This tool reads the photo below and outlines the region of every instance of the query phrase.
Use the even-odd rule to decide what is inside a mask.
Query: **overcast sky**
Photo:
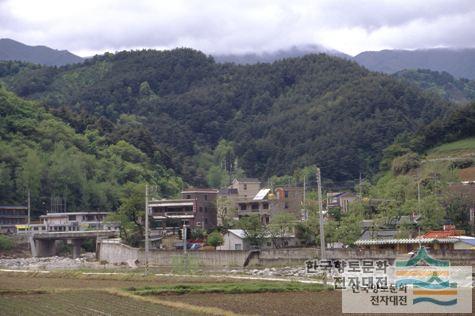
[[[271,51],[296,45],[317,44],[353,55],[366,50],[431,48],[436,47],[475,47],[475,0],[414,0],[410,1],[360,0],[323,0],[319,1],[279,0],[260,1],[240,0],[174,0],[168,1],[146,0],[0,0],[0,38],[11,38],[30,45],[44,45],[58,49],[67,49],[81,56],[87,56],[108,51],[142,48],[157,48],[192,47],[208,53],[237,53]]]

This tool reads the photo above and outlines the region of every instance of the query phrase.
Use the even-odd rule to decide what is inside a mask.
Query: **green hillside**
[[[403,70],[396,73],[392,76],[400,78],[430,93],[436,94],[448,101],[459,103],[467,103],[475,100],[475,80],[462,79],[458,79],[446,72],[440,72],[423,69],[419,69],[415,70]]]
[[[471,137],[457,141],[443,144],[439,146],[428,151],[428,158],[445,157],[461,158],[468,157],[475,157],[475,137]]]
[[[111,142],[121,137],[153,158],[150,148],[158,149],[166,166],[173,169],[189,183],[205,185],[214,164],[232,169],[242,168],[247,175],[265,179],[273,175],[292,174],[295,169],[317,164],[324,170],[324,177],[338,181],[357,178],[360,172],[370,174],[377,171],[383,150],[402,132],[414,131],[448,112],[449,106],[441,100],[424,94],[417,88],[385,75],[372,73],[353,62],[321,54],[287,59],[269,64],[239,65],[215,63],[212,58],[192,49],[178,49],[170,51],[146,50],[96,56],[82,64],[57,68],[22,69],[19,73],[4,76],[3,81],[20,96],[39,100],[80,133],[92,126]],[[221,140],[228,140],[234,154],[232,162],[210,161],[210,155]],[[126,129],[122,127],[125,122],[135,127]]]
[[[26,205],[27,190],[31,191],[32,209],[39,212],[49,209],[51,196],[65,198],[68,210],[95,210],[108,211],[117,209],[124,194],[145,182],[157,185],[161,195],[174,195],[181,187],[181,180],[164,168],[158,155],[152,160],[144,153],[126,141],[120,140],[114,143],[110,143],[94,129],[88,127],[83,133],[79,133],[59,119],[55,117],[35,102],[23,100],[0,86],[0,204]]]
[[[369,216],[380,222],[386,222],[395,217],[416,213],[422,216],[420,221],[423,230],[440,229],[442,224],[451,223],[469,232],[469,210],[475,202],[475,198],[469,191],[452,188],[449,184],[461,182],[460,174],[472,175],[475,164],[475,102],[458,109],[445,118],[437,120],[412,135],[407,134],[398,138],[396,142],[385,149],[380,174],[372,180],[372,184],[366,184],[363,190],[370,200],[380,201],[378,203],[366,206]]]

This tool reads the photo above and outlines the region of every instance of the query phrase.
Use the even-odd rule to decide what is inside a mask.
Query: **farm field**
[[[215,304],[214,295],[209,293],[175,295],[168,291],[162,295],[135,294],[133,289],[179,289],[183,286],[200,292],[204,289],[212,288],[233,293],[234,289],[245,291],[255,291],[264,288],[270,291],[299,291],[304,288],[310,291],[320,290],[319,285],[297,284],[286,282],[257,282],[250,280],[221,279],[201,277],[159,277],[149,276],[145,277],[137,274],[123,275],[85,275],[80,273],[64,272],[46,274],[31,272],[24,273],[0,272],[0,315],[181,315],[276,315],[258,307],[263,305],[257,303],[257,309],[245,311],[238,308],[244,304],[235,299],[233,308],[231,299],[226,305]],[[316,292],[297,292],[297,294],[308,297],[308,301],[314,300]],[[259,299],[263,293],[255,293],[242,297]],[[287,309],[281,309],[281,315],[289,315],[289,304]],[[212,297],[209,304],[197,304],[193,300],[203,303],[208,301],[208,296]],[[292,294],[287,292],[279,294]],[[293,295],[288,297],[293,300]],[[229,294],[219,294],[225,296]],[[311,304],[308,311],[312,308]]]
[[[125,275],[82,275],[78,273],[56,273],[50,274],[0,272],[0,316],[17,315],[192,315],[269,315],[273,316],[296,315],[341,315],[341,292],[322,290],[317,285],[297,284],[286,282],[259,282],[248,280],[238,281],[224,278],[218,281],[214,278],[200,277],[161,277],[151,276],[145,277],[135,274]],[[257,293],[233,294],[237,291],[253,291],[257,288],[268,287],[268,292]],[[231,294],[213,293],[217,288]]]
[[[183,311],[157,304],[140,301],[130,298],[126,298],[96,290],[83,290],[79,291],[68,291],[51,294],[8,294],[0,296],[0,315],[87,315],[189,315],[199,315],[199,314]]]

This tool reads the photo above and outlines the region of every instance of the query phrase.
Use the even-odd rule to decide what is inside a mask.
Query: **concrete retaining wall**
[[[247,251],[189,251],[188,256],[193,264],[200,266],[225,267],[243,267],[245,264],[251,266],[259,265],[260,266],[297,265],[303,265],[306,260],[319,257],[319,248],[293,248],[271,249],[251,252]],[[118,240],[102,240],[99,249],[98,259],[106,261],[115,264],[144,265],[145,261],[145,254],[143,249],[134,248],[120,243]],[[384,259],[388,260],[392,263],[396,258],[406,259],[410,256],[401,256],[392,251],[362,251],[355,249],[326,249],[326,258],[331,259]],[[452,265],[475,265],[475,252],[470,250],[459,250],[453,251],[437,252],[431,251],[430,255],[438,259],[450,260]],[[182,260],[183,256],[183,251],[173,251],[151,250],[149,254],[149,266],[173,266]]]
[[[318,250],[317,248],[282,248],[280,249],[275,249],[261,250],[258,256],[258,259],[251,262],[250,261],[250,265],[264,265],[262,266],[270,265],[268,266],[277,265],[293,265],[298,264],[303,265],[305,261],[309,259],[316,258]]]
[[[244,251],[188,251],[188,257],[190,261],[199,266],[228,267],[242,267],[250,252]],[[98,258],[113,264],[129,264],[134,263],[138,265],[145,265],[145,253],[143,249],[133,248],[115,241],[102,240]],[[148,261],[150,266],[173,266],[182,260],[183,251],[150,250]]]
[[[106,261],[110,263],[117,264],[126,263],[124,264],[129,264],[138,260],[139,256],[138,251],[139,249],[128,246],[121,243],[117,240],[102,240],[98,249],[98,259],[102,261]]]

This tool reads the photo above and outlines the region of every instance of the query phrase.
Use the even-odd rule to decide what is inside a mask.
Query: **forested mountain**
[[[349,59],[351,59],[351,57],[341,52],[318,45],[308,44],[310,45],[305,45],[293,46],[287,49],[283,49],[274,51],[269,51],[261,53],[230,54],[217,54],[213,56],[217,62],[221,63],[230,62],[228,63],[243,64],[270,63],[287,58],[301,57],[310,54],[324,53],[333,56]]]
[[[43,46],[29,46],[19,42],[9,39],[0,39],[0,60],[9,61],[21,61],[38,64],[53,66],[58,66],[75,63],[81,63],[84,59],[71,53],[66,50],[58,50]]]
[[[473,174],[475,162],[475,102],[457,109],[447,117],[438,119],[415,133],[407,133],[398,137],[396,142],[384,150],[384,158],[381,165],[381,172],[372,185],[365,183],[361,189],[370,200],[383,201],[378,203],[367,203],[366,208],[367,212],[376,222],[383,223],[404,215],[410,215],[416,213],[422,216],[419,222],[423,231],[438,229],[444,224],[454,224],[459,229],[470,232],[469,217],[469,210],[473,205],[475,198],[467,187],[456,185],[462,180],[459,176]],[[411,236],[408,227],[400,227],[399,237],[406,238]]]
[[[10,88],[21,96],[38,100],[82,134],[90,125],[111,143],[121,137],[153,158],[149,148],[157,148],[166,166],[173,169],[189,183],[201,186],[209,175],[211,163],[210,155],[220,140],[227,140],[232,147],[234,169],[238,165],[247,175],[265,178],[275,175],[291,174],[295,169],[315,164],[321,167],[326,178],[341,180],[357,178],[360,172],[367,174],[377,171],[382,152],[401,132],[415,130],[447,112],[449,106],[440,99],[431,97],[410,85],[385,75],[372,73],[353,62],[320,54],[282,60],[271,64],[239,65],[215,63],[212,58],[192,49],[176,49],[171,51],[144,50],[97,56],[80,64],[58,68],[42,67],[38,68],[10,63],[0,64],[0,72],[5,74],[3,79]]]
[[[370,70],[375,71],[389,73],[394,73],[406,69],[429,69],[435,71],[445,71],[458,78],[475,79],[475,49],[470,49],[431,49],[409,50],[393,50],[369,51],[361,53],[354,57],[354,60]]]
[[[120,139],[112,143],[91,126],[87,126],[82,133],[79,133],[33,101],[25,101],[8,92],[0,84],[0,204],[26,205],[27,190],[30,190],[33,210],[42,212],[50,208],[50,199],[54,196],[63,198],[66,202],[68,210],[99,210],[103,211],[116,210],[122,197],[146,181],[151,184],[158,185],[160,196],[169,196],[178,192],[182,185],[181,180],[168,171],[160,161],[160,155],[155,151],[152,158],[129,143]]]
[[[475,100],[475,80],[470,80],[462,78],[458,79],[455,78],[447,72],[440,72],[423,69],[419,69],[417,70],[403,70],[394,74],[395,77],[403,79],[430,93],[436,94],[448,101],[459,103],[466,103]]]

